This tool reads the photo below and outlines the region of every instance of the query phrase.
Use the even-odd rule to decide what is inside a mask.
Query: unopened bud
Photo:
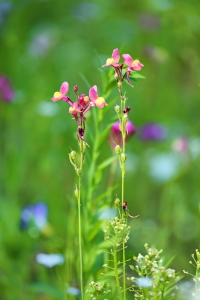
[[[122,82],[118,82],[117,84],[119,88],[120,87],[122,86]]]
[[[80,176],[81,176],[82,172],[82,170],[80,169],[76,169],[77,175]]]
[[[120,108],[119,104],[118,106],[117,104],[114,108],[117,114],[118,112],[119,114]]]
[[[123,162],[126,161],[127,155],[125,153],[121,153],[121,159]]]
[[[126,112],[123,116],[123,121],[126,122],[128,121],[128,114]]]
[[[118,78],[118,74],[116,73],[115,72],[114,76],[117,80]]]
[[[76,152],[75,151],[71,151],[70,156],[73,160],[76,158]]]
[[[76,93],[78,90],[78,86],[77,85],[73,87],[74,92]]]
[[[115,146],[115,151],[117,154],[121,153],[121,147],[118,145]]]
[[[74,191],[74,193],[76,197],[77,199],[79,195],[79,191],[77,187]]]
[[[115,199],[114,203],[116,206],[120,206],[120,199],[118,198],[116,199]]]

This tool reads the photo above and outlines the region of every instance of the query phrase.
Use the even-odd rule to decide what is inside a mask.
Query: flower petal
[[[102,97],[98,97],[95,101],[95,105],[100,108],[104,108],[102,107],[109,105],[104,101],[106,100]]]
[[[95,101],[98,97],[97,90],[97,86],[96,85],[92,87],[89,91],[89,96],[92,101]]]
[[[112,57],[116,63],[119,61],[120,57],[119,51],[117,47],[116,49],[113,50]]]
[[[63,82],[60,89],[60,93],[63,95],[64,95],[68,92],[69,88],[69,86],[68,82]]]
[[[125,63],[130,67],[132,67],[132,65],[134,62],[134,60],[132,58],[129,54],[123,54],[122,56],[124,60]]]

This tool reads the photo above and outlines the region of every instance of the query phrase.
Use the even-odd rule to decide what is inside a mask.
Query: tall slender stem
[[[126,128],[126,124],[127,123],[123,122],[123,111],[125,108],[125,101],[123,97],[122,91],[122,87],[120,85],[119,90],[121,102],[121,120],[120,120],[122,139],[122,153],[126,154],[125,153],[125,146]],[[125,242],[123,241],[122,245],[123,259],[123,263],[122,261],[123,267],[123,290],[124,300],[126,300],[126,266],[125,247]],[[123,219],[123,213],[124,197],[125,188],[124,190],[125,169],[125,161],[121,161],[121,166],[122,184],[121,198],[122,204],[122,221]]]
[[[81,177],[82,173],[83,157],[83,143],[81,140],[79,145],[80,147],[80,171],[78,185],[78,227],[79,245],[79,251],[80,269],[80,280],[81,294],[81,298],[82,300],[84,299],[83,294],[83,267],[82,250],[82,238],[81,221]]]
[[[116,282],[117,287],[118,291],[119,299],[122,300],[120,285],[118,273],[117,257],[117,251],[116,247],[117,241],[117,235],[116,238],[115,243],[113,251],[114,261],[114,267]]]

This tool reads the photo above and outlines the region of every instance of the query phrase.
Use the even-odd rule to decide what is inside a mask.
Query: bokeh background
[[[82,93],[89,94],[84,78],[92,85],[97,84],[100,90],[102,86],[99,58],[104,62],[111,54],[114,48],[123,49],[123,53],[129,53],[134,59],[138,58],[145,65],[140,73],[146,78],[134,82],[134,89],[127,85],[126,89],[131,109],[129,117],[137,128],[137,132],[127,144],[128,161],[127,162],[126,197],[131,215],[139,215],[141,217],[130,221],[132,228],[128,251],[130,255],[143,251],[144,242],[163,249],[167,260],[174,256],[172,266],[181,273],[184,268],[192,272],[192,268],[188,263],[194,250],[199,247],[200,225],[200,120],[199,116],[200,108],[199,98],[200,90],[200,2],[193,0],[148,0],[138,1],[98,0],[94,1],[44,0],[20,0],[16,1],[0,1],[0,128],[1,132],[0,207],[0,299],[63,299],[61,294],[64,272],[72,272],[67,267],[50,269],[36,262],[35,258],[38,253],[62,253],[66,260],[73,259],[73,229],[76,225],[75,202],[73,191],[76,176],[68,159],[70,148],[77,149],[75,122],[70,117],[66,103],[62,102],[52,103],[50,99],[64,81],[68,81],[71,87],[77,84]],[[36,203],[41,200],[48,205],[48,225],[42,234],[35,226],[23,231],[20,226],[21,212],[24,205]],[[99,160],[113,155],[109,144],[105,139]],[[106,126],[114,116],[114,110],[110,109],[102,125]],[[100,185],[105,186],[109,175],[108,167]],[[116,87],[106,102],[118,95]],[[118,186],[113,193],[113,200],[120,190]],[[120,172],[116,172],[115,181],[120,180]],[[74,282],[65,284],[79,287],[75,279]]]

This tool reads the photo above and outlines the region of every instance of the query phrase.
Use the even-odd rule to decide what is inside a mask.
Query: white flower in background
[[[79,296],[80,294],[80,289],[73,287],[68,287],[67,290],[67,294],[74,295],[75,296]]]
[[[181,160],[179,156],[174,153],[160,153],[155,155],[150,159],[149,164],[149,172],[150,176],[156,180],[158,182],[165,182],[171,179],[178,174],[181,163]]]
[[[39,115],[51,117],[55,115],[58,111],[58,105],[54,103],[45,101],[42,101],[38,103],[36,109]]]
[[[100,210],[98,218],[100,220],[110,220],[114,218],[116,215],[117,217],[117,209],[115,208],[107,208]]]
[[[54,267],[56,265],[61,265],[63,264],[65,260],[63,255],[61,254],[48,254],[40,253],[36,255],[36,260],[38,263],[43,265],[49,268]]]
[[[136,282],[138,286],[146,288],[150,287],[152,285],[152,281],[151,278],[147,277],[143,277],[136,279]]]

